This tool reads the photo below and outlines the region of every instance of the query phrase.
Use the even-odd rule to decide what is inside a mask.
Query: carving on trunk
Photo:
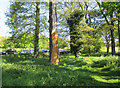
[[[57,32],[53,32],[52,35],[52,41],[53,39],[52,44],[53,44],[52,51],[51,60],[52,64],[58,65],[59,63],[58,54],[57,41]]]

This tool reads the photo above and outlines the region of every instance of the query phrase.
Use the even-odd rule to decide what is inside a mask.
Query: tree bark
[[[107,50],[107,55],[109,52],[109,44],[110,46],[108,36],[107,34],[105,37]]]
[[[115,42],[114,35],[114,31],[115,30],[111,29],[111,43],[112,55],[115,55]]]
[[[73,38],[74,40],[72,30],[70,26],[70,52],[73,53],[74,53],[73,50],[74,49],[73,46]]]
[[[114,29],[112,28],[110,29],[111,33],[111,42],[112,46],[111,44],[112,51],[112,55],[115,55],[115,42],[114,33]],[[110,16],[111,20],[113,18],[113,14],[111,14]],[[111,25],[114,26],[114,24],[112,20],[111,21]]]
[[[51,61],[52,48],[53,47],[52,44],[52,28],[53,30],[52,21],[53,21],[52,16],[52,2],[49,2],[49,54],[50,58],[49,61]]]
[[[36,23],[35,28],[36,26],[35,31],[35,36],[34,49],[34,58],[37,58],[39,54],[38,55],[39,45],[39,34],[40,22],[40,18],[39,20],[40,14],[40,2],[36,2],[36,18],[35,19]]]
[[[88,24],[87,13],[88,7],[87,2],[84,2],[86,7],[86,9],[85,7],[86,12],[85,16],[86,24]]]
[[[89,56],[91,53],[90,47],[89,46]]]
[[[119,42],[119,48],[118,53],[120,57],[120,31],[119,27],[120,23],[120,18],[118,16],[118,30]]]
[[[49,29],[50,37],[50,60],[53,65],[58,65],[59,64],[58,51],[58,43],[57,45],[58,41],[57,28],[57,19],[56,6],[56,0],[54,0],[54,2],[50,0],[49,5],[50,3],[49,12],[49,19],[50,25]]]
[[[109,52],[109,43],[107,43],[107,55]]]

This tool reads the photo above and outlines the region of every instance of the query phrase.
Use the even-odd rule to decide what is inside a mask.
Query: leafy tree
[[[82,53],[90,53],[88,54],[99,52],[101,47],[103,43],[102,37],[101,39],[100,36],[98,36],[94,37],[94,35],[90,35],[90,32],[94,31],[92,30],[97,30],[92,28],[91,29],[88,25],[86,28],[81,29],[83,33],[83,49]],[[87,29],[87,27],[88,27],[88,28]]]
[[[34,48],[34,33],[30,33],[32,32],[24,34],[21,38],[17,39],[19,38],[16,38],[16,41],[12,41],[11,37],[7,38],[9,39],[4,40],[2,44],[3,44],[3,47],[7,46],[5,47],[8,48],[10,47],[15,48],[28,48],[26,49],[30,48],[28,49]],[[42,49],[48,49],[49,47],[48,48],[49,42],[48,40],[50,39],[44,36],[45,35],[40,35],[39,40],[39,48]],[[18,37],[22,35],[23,34],[18,34]]]
[[[15,41],[15,48],[34,48],[34,34],[32,33],[27,33],[25,34],[20,38]],[[22,35],[23,34],[18,34],[18,37]]]
[[[38,42],[39,38],[39,32],[41,32],[46,29],[47,26],[46,21],[47,20],[45,16],[41,15],[42,17],[40,20],[40,2],[11,2],[10,8],[8,13],[7,11],[6,14],[7,19],[6,24],[10,27],[11,31],[10,33],[12,34],[12,40],[16,41],[16,40],[20,38],[25,34],[31,32],[33,32],[35,34],[34,37],[35,38],[34,41],[35,42],[34,45],[34,56],[37,57],[38,55],[39,44],[38,46],[39,40]],[[42,3],[41,1],[42,6],[43,4],[47,5],[46,3]],[[22,35],[18,37],[18,34],[20,34]],[[15,37],[16,35],[16,39]]]
[[[11,38],[8,38],[3,41],[3,46],[4,44],[3,48],[14,48],[15,47],[15,43],[14,42]]]
[[[16,35],[17,37],[17,34],[24,34],[30,31],[34,31],[33,30],[35,26],[34,24],[33,26],[35,19],[34,20],[35,16],[35,13],[32,12],[35,12],[30,10],[32,7],[31,3],[25,2],[11,2],[10,9],[9,7],[9,12],[6,12],[6,15],[7,19],[6,23],[9,27],[11,30],[10,34],[11,32],[13,39]]]
[[[111,43],[112,55],[115,55],[115,37],[114,33],[115,25],[115,17],[114,19],[115,15],[114,14],[116,10],[115,6],[116,6],[115,2],[103,2],[100,4],[101,3],[96,0],[99,6],[100,10],[100,11],[106,22],[110,27],[111,37]]]
[[[119,9],[120,5],[120,0],[119,2],[115,2],[115,4],[116,12],[115,12],[117,20],[118,32],[119,45],[119,46],[120,47],[120,26],[119,28],[120,24],[120,7]],[[120,48],[119,47],[119,50],[120,50]],[[120,53],[119,52],[119,54],[120,54]]]
[[[78,54],[82,44],[82,42],[78,40],[81,38],[82,38],[82,33],[80,29],[79,31],[79,27],[78,27],[80,22],[82,19],[84,15],[83,16],[83,11],[82,13],[79,9],[75,9],[72,14],[71,12],[70,15],[70,16],[67,20],[68,26],[69,24],[70,32],[70,45],[71,53],[74,53],[75,57],[78,57]]]
[[[65,49],[63,48],[68,47],[67,43],[66,42],[63,38],[58,37],[58,48]]]
[[[94,52],[99,51],[100,51],[100,47],[103,42],[104,41],[100,38],[99,33],[99,32],[100,31],[96,30],[99,25],[101,21],[100,20],[96,20],[100,18],[100,16],[98,16],[98,11],[99,10],[95,9],[97,5],[96,3],[88,2],[78,2],[80,3],[74,2],[64,2],[66,3],[61,3],[61,6],[62,10],[58,10],[58,14],[60,14],[60,16],[58,18],[59,25],[62,25],[62,28],[57,31],[62,34],[63,34],[64,37],[68,36],[70,34],[70,30],[68,30],[68,26],[70,26],[65,23],[67,23],[65,19],[69,18],[70,17],[70,13],[71,13],[76,9],[74,8],[78,8],[78,9],[83,11],[84,15],[84,19],[82,21],[78,26],[78,31],[83,30],[84,34],[83,33],[83,38],[80,40],[78,41],[82,41],[85,40],[84,43],[83,45],[82,43],[82,47],[84,47],[84,49],[81,48],[81,51],[85,53],[85,52],[89,52],[90,53],[94,51]],[[59,3],[58,6],[60,6]],[[90,38],[91,42],[89,40]],[[89,8],[94,8],[92,9]],[[99,45],[99,49],[98,47]],[[95,5],[92,5],[93,4]],[[83,25],[80,25],[81,24]]]
[[[101,36],[105,38],[105,41],[104,39],[107,49],[107,53],[109,53],[110,41],[111,36],[110,33],[110,27],[108,27],[108,26],[105,22],[103,25],[102,23],[98,30],[100,30],[100,32],[99,32]]]
[[[49,44],[49,38],[45,37],[44,35],[40,35],[39,40],[39,45],[40,49],[48,49],[49,47],[48,48]]]
[[[4,47],[4,46],[3,42],[7,39],[5,37],[1,36],[0,37],[0,47]]]
[[[67,23],[67,18],[69,18],[71,12],[72,13],[75,9],[76,8],[77,8],[81,10],[81,5],[82,7],[81,2],[58,2],[57,5],[57,22],[58,28],[57,26],[58,36],[61,37],[68,38],[69,39],[70,30],[69,29],[69,25]]]

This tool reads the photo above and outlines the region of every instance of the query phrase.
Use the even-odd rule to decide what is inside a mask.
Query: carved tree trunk
[[[59,64],[58,51],[58,46],[57,42],[58,44],[57,40],[58,42],[57,28],[57,20],[56,7],[56,0],[54,0],[54,2],[50,0],[49,5],[50,5],[49,10],[49,19],[50,25],[49,29],[50,37],[50,60],[52,64],[57,65]]]

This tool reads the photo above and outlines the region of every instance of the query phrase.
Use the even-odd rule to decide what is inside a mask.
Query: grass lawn
[[[90,57],[83,55],[82,54],[80,58],[74,58],[74,56],[70,54],[61,55],[59,56],[60,62],[61,63],[57,66],[52,65],[48,60],[49,60],[49,57],[47,56],[41,56],[40,54],[39,58],[35,59],[34,59],[32,55],[21,55],[17,54],[15,55],[3,55],[2,58],[2,86],[118,86],[120,82],[120,63],[118,63],[118,57],[116,56],[109,56],[105,57],[101,56],[102,57],[94,56],[88,56]]]
[[[106,48],[105,46],[101,48],[101,52],[107,52],[107,46]],[[118,53],[119,49],[119,47],[115,47],[115,52]],[[109,52],[111,52],[111,46],[109,49]]]

